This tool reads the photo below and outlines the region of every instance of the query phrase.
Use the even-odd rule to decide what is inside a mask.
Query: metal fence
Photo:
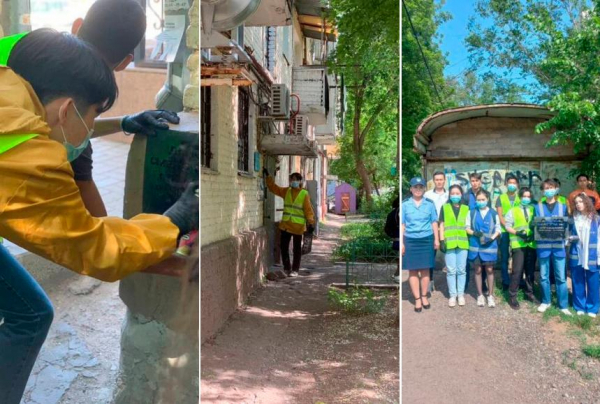
[[[399,258],[398,251],[392,249],[392,244],[390,240],[380,240],[369,238],[358,238],[341,246],[342,252],[346,259],[346,288],[353,284],[394,284],[393,276],[399,266]]]

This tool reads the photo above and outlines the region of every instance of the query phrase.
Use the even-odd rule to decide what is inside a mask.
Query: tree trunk
[[[362,97],[360,91],[356,94],[355,101],[355,106],[353,127],[354,155],[357,171],[361,179],[365,193],[367,203],[370,207],[372,204],[372,194],[371,196],[372,188],[370,178],[362,157],[364,137],[361,137],[361,130],[360,126],[361,110]]]

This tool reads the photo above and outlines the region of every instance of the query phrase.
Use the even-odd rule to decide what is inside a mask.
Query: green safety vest
[[[531,235],[532,231],[530,227],[530,222],[533,218],[534,214],[534,208],[531,206],[527,206],[526,208],[529,214],[529,223],[526,218],[523,211],[520,207],[515,206],[510,210],[513,212],[514,224],[513,229],[517,231],[526,231],[527,235]],[[510,234],[509,236],[510,240],[510,244],[513,249],[523,248],[528,247],[535,248],[535,241],[527,242],[516,235]]]
[[[444,236],[446,243],[446,247],[448,250],[458,248],[464,250],[469,250],[469,245],[468,236],[466,230],[466,220],[469,213],[469,208],[465,205],[461,205],[459,212],[458,219],[455,217],[453,209],[450,203],[443,204],[444,214]]]
[[[506,215],[513,207],[517,207],[520,206],[520,200],[518,196],[519,195],[515,195],[514,205],[511,205],[510,198],[509,200],[508,194],[503,194],[501,195],[500,196],[500,200],[503,213],[503,216],[507,216]],[[502,233],[506,232],[505,226],[503,224],[501,227],[501,231]]]
[[[28,33],[23,33],[19,34],[13,35],[0,38],[0,66],[7,66],[10,55],[14,46]],[[9,135],[4,135],[0,136],[0,154],[2,154],[26,141],[38,136],[37,134],[13,134]],[[4,239],[0,236],[0,244]]]
[[[283,214],[282,221],[290,221],[293,223],[302,224],[306,224],[303,207],[304,201],[308,193],[306,190],[302,189],[299,193],[295,200],[292,200],[292,195],[291,188],[289,188],[286,194],[284,201],[284,209]]]

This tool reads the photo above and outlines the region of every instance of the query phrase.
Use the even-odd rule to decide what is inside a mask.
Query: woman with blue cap
[[[422,177],[416,177],[410,180],[410,191],[413,196],[402,202],[401,238],[402,242],[402,270],[409,270],[409,284],[415,300],[415,312],[421,312],[423,307],[428,310],[431,306],[427,299],[430,276],[429,269],[435,266],[435,250],[439,248],[439,239],[436,207],[434,203],[424,198],[425,182]]]

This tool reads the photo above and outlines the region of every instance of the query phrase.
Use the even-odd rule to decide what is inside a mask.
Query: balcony
[[[338,96],[338,90],[337,86],[331,86],[329,89],[329,111],[327,115],[327,123],[324,125],[319,125],[315,127],[315,140],[321,145],[332,145],[336,143],[336,139],[341,133],[341,129],[339,123],[343,116],[339,119],[337,115],[341,113],[341,106],[340,101],[341,97]],[[330,75],[328,79],[328,83],[335,83],[335,76]]]
[[[249,18],[245,20],[244,25],[248,27],[261,26],[287,26],[292,24],[291,0],[261,0],[259,7]]]
[[[314,157],[318,157],[317,143],[313,140],[311,140],[306,137],[295,135],[286,135],[274,134],[272,135],[265,135],[262,139],[260,146],[263,152],[272,155],[288,155]]]

